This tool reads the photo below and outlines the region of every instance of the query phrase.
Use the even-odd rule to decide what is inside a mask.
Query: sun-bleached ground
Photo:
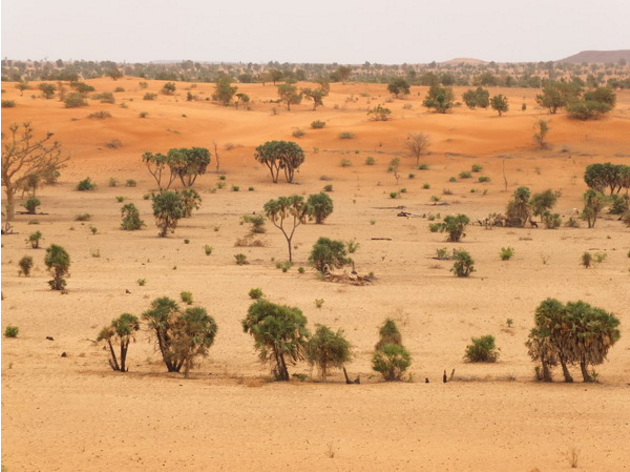
[[[398,218],[395,206],[404,205],[409,212],[428,215],[465,213],[475,220],[503,210],[514,188],[526,184],[534,193],[550,188],[563,192],[556,209],[565,216],[581,206],[584,167],[593,162],[627,163],[630,156],[630,92],[618,92],[618,107],[606,119],[585,123],[568,120],[563,113],[550,117],[535,105],[535,89],[499,89],[510,97],[511,111],[499,119],[493,111],[456,108],[447,115],[432,114],[420,105],[427,88],[414,86],[408,99],[390,101],[384,85],[334,84],[325,106],[313,112],[307,102],[287,113],[271,84],[238,85],[254,99],[250,110],[221,107],[207,100],[214,86],[202,83],[189,90],[202,100],[186,102],[187,84],[177,83],[177,95],[144,102],[138,79],[89,81],[100,92],[124,86],[114,105],[91,101],[87,108],[65,109],[59,100],[32,99],[6,84],[3,98],[16,100],[17,108],[2,110],[2,130],[13,122],[31,121],[37,132],[52,131],[72,159],[57,185],[37,191],[46,215],[16,217],[16,234],[2,237],[2,327],[19,326],[19,338],[2,340],[2,463],[10,471],[91,470],[497,470],[546,471],[570,469],[565,454],[578,450],[580,470],[613,471],[630,469],[627,442],[630,432],[630,273],[630,231],[614,218],[604,217],[594,229],[562,227],[558,230],[469,227],[461,244],[446,243],[443,234],[428,232],[428,218]],[[363,384],[346,386],[337,374],[327,382],[270,383],[268,368],[258,363],[251,338],[239,326],[250,302],[246,292],[259,286],[270,300],[300,307],[310,321],[344,329],[356,352],[349,375],[361,374]],[[615,313],[620,318],[622,336],[604,365],[598,366],[600,384],[553,384],[537,384],[524,344],[537,305],[548,296],[567,301],[581,299]],[[182,290],[192,291],[196,303],[207,308],[220,325],[216,343],[190,380],[167,374],[145,330],[129,350],[130,373],[117,375],[108,368],[106,352],[93,343],[99,328],[125,311],[140,315],[157,296],[178,297]],[[204,145],[213,151],[210,172],[197,180],[203,207],[166,239],[157,238],[149,201],[142,196],[156,187],[140,160],[143,152]],[[274,264],[287,258],[286,242],[269,224],[264,247],[238,248],[233,244],[249,230],[239,219],[280,195],[315,193],[332,183],[335,211],[324,225],[305,224],[296,230],[295,267],[283,274]],[[310,248],[319,236],[358,241],[361,248],[352,256],[360,273],[374,272],[379,279],[372,286],[356,287],[322,282],[308,269],[301,276],[295,268],[306,265]],[[412,382],[385,384],[372,374],[370,362],[379,324],[388,316],[397,319],[413,359]],[[294,185],[271,183],[266,170],[252,159],[255,147],[271,139],[296,140],[308,154]],[[42,250],[30,250],[23,240],[36,229],[44,233],[44,246],[61,243],[73,257],[67,296],[48,290]],[[497,364],[466,364],[461,357],[471,337],[493,333],[502,352]],[[466,248],[475,259],[477,271],[468,279],[456,279],[449,270],[452,263],[433,259],[438,248]],[[406,154],[403,143],[410,132],[426,132],[432,139],[431,154],[422,158],[430,170],[414,170],[415,159]],[[119,195],[138,206],[148,227],[138,232],[121,232]],[[536,151],[532,145],[533,125],[540,118],[551,119],[550,150]],[[34,256],[36,268],[31,278],[17,277],[17,262],[25,253]],[[366,110],[379,104],[392,108],[392,121],[369,122]],[[586,271],[578,262],[586,250],[608,254],[605,261]],[[466,179],[448,180],[477,163],[489,182]],[[218,183],[212,142],[217,142],[226,187],[211,193]],[[76,183],[89,175],[100,187],[94,192],[75,192]],[[395,156],[402,160],[399,184],[386,167]],[[511,261],[499,261],[499,249],[510,245],[517,253]],[[87,119],[88,114],[105,109],[114,116],[106,120]],[[442,372],[454,370],[459,381],[442,384]],[[251,265],[236,266],[234,254],[246,253]],[[322,131],[309,128],[315,118],[328,122]],[[91,222],[74,222],[77,213],[93,214]],[[150,80],[148,92],[158,92],[163,83]],[[118,138],[123,147],[109,150],[105,143]],[[400,199],[391,200],[388,193],[406,188]],[[356,138],[342,141],[338,134],[348,130]],[[311,374],[305,363],[290,371]],[[300,140],[290,136],[298,128],[307,132]],[[109,177],[116,177],[122,185],[108,188]],[[135,189],[123,186],[127,178],[138,181]],[[433,206],[433,194],[449,206]],[[364,165],[367,155],[376,158],[375,166]],[[203,253],[207,243],[215,249],[210,257]],[[322,309],[315,308],[314,299],[325,299]],[[353,165],[341,168],[341,159],[349,159]]]

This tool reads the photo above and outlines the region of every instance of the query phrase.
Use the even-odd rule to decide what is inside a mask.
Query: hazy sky
[[[273,60],[283,62],[364,63],[423,63],[465,57],[499,61],[532,61],[560,59],[586,49],[630,49],[630,0],[431,0],[321,0],[305,2],[298,0],[205,0],[112,0],[100,2],[80,0],[1,0],[1,54],[12,59],[73,59],[143,62],[158,60],[172,60],[266,62]]]

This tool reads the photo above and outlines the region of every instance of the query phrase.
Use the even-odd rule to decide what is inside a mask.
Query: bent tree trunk
[[[592,378],[588,371],[588,362],[584,359],[582,359],[580,363],[581,372],[583,377],[583,381],[586,382],[592,382]]]
[[[560,356],[560,360],[559,358],[561,364],[564,377],[566,383],[572,383],[573,379],[567,367],[566,359],[562,356]]]
[[[111,367],[114,371],[120,371],[121,369],[117,361],[115,351],[110,340],[108,338],[107,341],[110,352],[110,356],[109,363]]]
[[[13,221],[15,217],[15,192],[16,190],[11,183],[5,187],[5,193],[7,198],[6,209],[6,213],[7,221]]]

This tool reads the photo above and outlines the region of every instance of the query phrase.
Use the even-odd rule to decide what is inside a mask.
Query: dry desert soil
[[[2,338],[2,463],[8,471],[299,470],[555,471],[571,469],[568,455],[577,454],[579,471],[630,471],[630,230],[614,217],[605,215],[594,228],[490,228],[472,224],[461,244],[447,243],[444,234],[429,232],[428,216],[466,213],[473,221],[503,210],[513,190],[522,185],[537,193],[549,188],[562,192],[555,210],[566,217],[582,205],[584,167],[595,162],[629,163],[630,155],[630,91],[618,92],[618,106],[607,118],[589,122],[570,121],[563,112],[551,117],[535,104],[536,89],[492,90],[508,95],[512,109],[500,118],[493,111],[457,107],[445,116],[428,112],[421,104],[427,88],[415,86],[407,99],[391,101],[384,85],[334,84],[324,106],[314,112],[307,103],[284,110],[272,85],[240,84],[238,90],[252,96],[251,110],[227,108],[204,99],[213,93],[213,84],[198,84],[189,90],[201,100],[185,101],[190,84],[178,83],[174,96],[159,95],[163,82],[151,81],[145,91],[136,78],[89,80],[99,93],[123,86],[113,105],[91,100],[88,108],[66,109],[58,99],[46,100],[5,84],[3,98],[17,101],[17,107],[2,110],[2,131],[12,123],[30,121],[39,136],[51,130],[71,159],[58,184],[38,190],[43,215],[17,215],[13,235],[2,236],[2,327],[19,326],[18,338]],[[310,375],[306,382],[272,383],[268,367],[259,363],[252,340],[239,325],[250,303],[248,290],[260,287],[269,300],[302,308],[312,330],[316,323],[343,328],[355,351],[348,374],[361,376],[362,385],[346,385],[338,371],[323,384],[304,362],[289,371]],[[566,302],[580,299],[611,312],[621,319],[621,338],[597,370],[599,383],[583,384],[575,368],[575,384],[564,384],[558,371],[552,384],[536,383],[525,344],[536,306],[548,296]],[[145,329],[130,348],[128,374],[114,373],[107,364],[107,352],[94,342],[100,328],[125,311],[139,316],[155,297],[178,297],[185,290],[218,321],[219,331],[213,348],[188,379],[167,372]],[[156,186],[140,159],[143,152],[195,146],[209,147],[214,156],[208,172],[196,181],[204,203],[167,238],[158,238],[149,201],[142,198]],[[336,210],[323,225],[304,224],[295,231],[295,265],[285,274],[274,265],[288,256],[281,233],[268,224],[264,247],[233,247],[248,231],[240,216],[261,211],[264,202],[282,195],[317,193],[329,183]],[[353,257],[358,271],[377,275],[373,285],[355,286],[321,281],[307,264],[309,250],[319,236],[361,243]],[[413,360],[408,382],[385,383],[371,370],[371,358],[379,326],[387,316],[396,319]],[[267,170],[253,159],[254,148],[268,140],[297,140],[307,154],[294,184],[271,183]],[[73,261],[66,295],[49,289],[43,249],[30,249],[23,240],[36,229],[44,234],[43,248],[53,243],[66,247]],[[462,359],[470,337],[493,334],[502,353],[495,364],[471,364]],[[437,248],[464,248],[475,258],[477,271],[468,278],[456,278],[450,271],[452,262],[435,260]],[[431,152],[421,159],[430,169],[416,170],[403,144],[410,132],[426,132],[432,140]],[[119,195],[138,206],[147,225],[142,231],[121,231]],[[550,118],[550,150],[536,150],[532,140],[534,122]],[[479,184],[477,178],[448,180],[478,163],[491,181]],[[393,111],[389,122],[370,121],[365,111],[381,103]],[[36,266],[30,278],[18,276],[17,261],[24,255],[32,255]],[[587,270],[579,264],[583,251],[606,254],[605,261]],[[99,185],[95,192],[76,192],[77,182],[89,176]],[[401,159],[400,183],[386,170],[392,158]],[[509,246],[516,250],[513,260],[500,261],[499,249]],[[111,113],[109,120],[90,119],[86,116],[101,109]],[[246,253],[250,265],[236,266],[234,254]],[[398,218],[398,206],[423,217]],[[219,147],[220,174],[215,173],[214,141]],[[323,130],[309,128],[316,118],[328,123]],[[444,385],[441,375],[454,369],[454,380]],[[141,100],[146,91],[159,93],[156,101]],[[91,222],[74,221],[80,213],[91,213]],[[225,175],[226,187],[215,191],[220,175]],[[403,188],[407,191],[394,201],[389,194]],[[291,137],[296,128],[306,132],[299,140]],[[116,188],[107,186],[112,176],[121,182]],[[346,131],[355,134],[354,139],[338,139]],[[124,187],[127,179],[137,180],[137,187]],[[204,253],[205,244],[214,247],[210,257]],[[117,150],[105,145],[119,139]],[[434,205],[433,195],[448,205]]]

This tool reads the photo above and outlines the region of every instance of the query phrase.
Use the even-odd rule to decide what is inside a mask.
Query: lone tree
[[[565,107],[580,96],[581,92],[581,88],[576,83],[570,83],[550,81],[543,86],[541,94],[536,95],[536,102],[542,107],[548,109],[550,114],[556,114],[558,109]]]
[[[465,228],[470,222],[469,218],[465,215],[461,214],[456,215],[458,216],[449,215],[445,217],[442,223],[439,223],[439,228],[440,232],[447,232],[448,236],[447,241],[452,242],[459,242],[462,238],[466,236],[465,232]]]
[[[166,237],[169,230],[173,233],[177,226],[179,219],[183,218],[185,214],[184,206],[180,195],[175,191],[164,190],[152,195],[153,206],[153,210],[157,225],[160,230],[159,237]]]
[[[52,290],[64,290],[67,284],[65,277],[69,277],[70,257],[64,248],[58,245],[53,244],[47,248],[44,262],[46,266],[50,271],[53,277],[53,279],[48,282]]]
[[[237,87],[231,86],[231,82],[229,76],[223,76],[216,81],[215,90],[212,96],[212,100],[218,101],[224,105],[227,106],[232,102],[233,98],[237,91]]]
[[[334,207],[333,201],[327,194],[322,192],[322,193],[310,195],[307,201],[309,219],[314,219],[316,224],[323,224],[325,219],[332,214]]]
[[[344,242],[334,240],[324,237],[320,237],[314,245],[309,257],[309,261],[317,271],[324,273],[326,266],[330,269],[342,267],[351,262],[347,257],[347,250]]]
[[[306,88],[302,89],[302,93],[304,97],[313,101],[313,111],[315,111],[318,106],[324,106],[323,99],[324,97],[328,96],[330,87],[328,82],[322,81],[319,88]]]
[[[605,195],[592,189],[588,189],[583,196],[584,204],[584,208],[582,212],[582,216],[587,222],[589,228],[593,228],[599,215],[606,205],[608,200]]]
[[[126,360],[130,341],[135,340],[134,333],[140,330],[140,325],[137,317],[128,313],[124,313],[119,318],[112,320],[111,324],[103,328],[100,332],[97,338],[97,342],[104,341],[108,347],[110,356],[108,360],[110,366],[114,371],[127,372]],[[113,347],[116,342],[120,345],[120,362]]]
[[[388,121],[391,114],[391,110],[379,104],[375,107],[369,110],[367,113],[370,117],[371,120],[376,121]]]
[[[177,177],[177,175],[170,171],[169,163],[169,159],[166,155],[159,153],[154,154],[150,152],[145,152],[142,157],[142,160],[146,165],[149,172],[155,180],[160,190],[169,188],[173,182]],[[164,187],[162,181],[165,171],[168,167],[169,171],[169,176]]]
[[[531,217],[531,212],[530,197],[531,193],[528,187],[521,186],[514,191],[513,199],[508,202],[506,211],[507,225],[510,226],[523,227]]]
[[[405,371],[411,364],[411,358],[408,352],[403,345],[400,333],[394,321],[388,318],[379,330],[379,340],[376,345],[372,360],[372,366],[373,370],[380,373],[386,381],[400,381]]]
[[[279,381],[289,381],[288,365],[294,365],[304,358],[304,353],[309,334],[306,326],[307,320],[300,309],[270,302],[263,299],[259,299],[249,307],[247,317],[241,321],[244,332],[252,335],[255,342],[255,348],[259,353],[260,360],[271,364],[273,377]]]
[[[419,166],[419,161],[421,156],[429,147],[431,143],[429,137],[426,133],[411,133],[405,142],[405,146],[410,153],[416,158],[416,166]]]
[[[281,168],[284,172],[286,180],[289,184],[293,181],[294,175],[304,161],[305,157],[304,152],[300,146],[294,142],[284,141],[269,141],[262,145],[257,147],[254,157],[257,161],[265,165],[269,168],[273,182],[277,183]]]
[[[211,160],[209,150],[205,148],[194,147],[192,148],[173,148],[168,151],[167,157],[167,161],[172,173],[179,178],[184,187],[191,187],[195,182],[198,176],[205,174],[208,166]]]
[[[292,241],[296,228],[303,223],[308,215],[308,208],[302,196],[293,195],[288,197],[280,197],[276,200],[271,200],[264,204],[264,210],[267,217],[283,234],[287,242],[289,254],[289,262],[292,262]]]
[[[149,310],[143,313],[142,317],[147,321],[149,329],[154,333],[158,349],[169,372],[180,372],[184,367],[186,379],[193,366],[196,358],[200,356],[205,357],[213,343],[218,329],[215,320],[207,314],[206,310],[200,307],[190,307],[182,312],[176,302],[168,297],[161,297],[153,301]]]
[[[239,105],[242,104],[246,104],[250,102],[250,96],[244,93],[236,93],[235,108],[238,109]],[[215,155],[216,157],[216,153],[215,151]]]
[[[40,139],[34,139],[33,130],[30,123],[25,123],[21,126],[16,123],[9,126],[9,134],[2,133],[2,158],[1,181],[7,197],[6,209],[7,221],[13,221],[15,214],[15,193],[28,182],[43,180],[65,166],[65,162],[70,158],[62,158],[60,149],[62,145],[58,142],[51,142],[53,133],[47,133],[45,137]]]
[[[498,112],[499,116],[502,116],[503,113],[509,111],[509,102],[507,97],[501,94],[491,97],[490,104],[493,109]]]
[[[387,88],[388,92],[393,93],[397,99],[401,95],[408,95],[410,92],[410,87],[407,81],[403,77],[399,77],[394,79],[388,84]]]
[[[550,129],[548,120],[541,119],[535,123],[534,128],[535,132],[533,137],[535,142],[540,150],[545,149],[549,147],[549,144],[545,140],[547,134],[549,133]]]
[[[292,104],[300,104],[302,99],[302,94],[298,92],[297,86],[288,83],[277,85],[279,99],[283,102],[286,103],[288,112],[289,110],[290,112]]]
[[[453,107],[454,94],[450,87],[444,87],[437,85],[432,85],[423,102],[423,105],[428,108],[433,108],[438,113],[446,113],[449,109]]]
[[[42,94],[45,99],[49,99],[53,98],[54,95],[56,90],[56,86],[52,84],[48,83],[39,83],[38,87],[42,93]]]
[[[344,336],[343,330],[339,329],[336,333],[326,326],[317,324],[315,334],[311,336],[306,345],[305,351],[306,359],[311,366],[317,366],[320,373],[321,378],[325,383],[328,372],[332,367],[340,369],[351,360],[351,346]]]

